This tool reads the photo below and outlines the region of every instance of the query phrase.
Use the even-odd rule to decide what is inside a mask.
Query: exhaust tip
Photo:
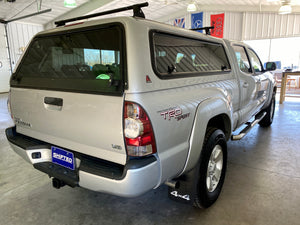
[[[181,182],[172,180],[170,181],[166,181],[165,184],[166,185],[174,189],[178,189],[180,187],[180,183]]]

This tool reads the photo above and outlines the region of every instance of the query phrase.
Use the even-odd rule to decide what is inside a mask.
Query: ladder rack
[[[137,4],[133,5],[115,9],[97,13],[84,16],[77,17],[64,20],[56,21],[55,24],[57,27],[62,26],[63,26],[67,23],[85,19],[101,16],[111,14],[129,10],[133,10],[133,15],[134,17],[138,17],[145,18],[145,16],[141,8],[143,7],[147,7],[149,5],[148,2],[143,2],[145,3]]]
[[[198,28],[190,29],[194,31],[201,30],[205,30],[206,35],[210,35],[211,34],[210,30],[215,28],[213,27],[215,26],[210,26],[212,27],[206,27]]]

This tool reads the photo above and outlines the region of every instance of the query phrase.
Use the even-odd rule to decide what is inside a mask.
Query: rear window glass
[[[155,70],[160,76],[165,77],[170,77],[178,75],[187,75],[185,76],[194,75],[210,72],[217,72],[228,71],[230,67],[225,51],[222,45],[217,43],[206,42],[187,38],[170,35],[167,34],[155,33],[153,37],[153,57]]]
[[[12,79],[12,86],[19,86],[37,88],[84,92],[117,93],[121,94],[123,87],[123,75],[124,55],[122,43],[123,37],[122,28],[118,25],[113,25],[109,27],[85,31],[79,31],[71,33],[65,33],[52,36],[35,38],[29,47],[18,68]]]

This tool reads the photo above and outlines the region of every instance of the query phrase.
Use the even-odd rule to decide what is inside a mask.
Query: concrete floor
[[[270,128],[264,129],[257,126],[243,139],[237,142],[228,142],[229,153],[227,174],[221,195],[215,205],[208,209],[201,210],[169,200],[167,196],[167,188],[163,186],[147,193],[140,197],[132,199],[120,198],[79,188],[64,187],[58,190],[52,188],[51,181],[46,175],[36,170],[17,155],[10,148],[4,134],[4,128],[13,125],[6,107],[7,94],[0,94],[0,101],[0,224],[6,225],[13,224],[31,225],[66,224],[86,224],[137,224],[141,225],[156,224],[206,224],[251,225],[258,224],[265,225],[272,224],[285,225],[300,224],[300,114],[300,99],[289,99],[282,105],[276,104],[275,120]]]

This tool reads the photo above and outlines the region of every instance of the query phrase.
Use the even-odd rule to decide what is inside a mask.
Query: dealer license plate
[[[53,146],[51,147],[52,155],[52,162],[54,163],[70,169],[72,170],[76,169],[75,168],[74,156],[73,153],[57,147]]]

